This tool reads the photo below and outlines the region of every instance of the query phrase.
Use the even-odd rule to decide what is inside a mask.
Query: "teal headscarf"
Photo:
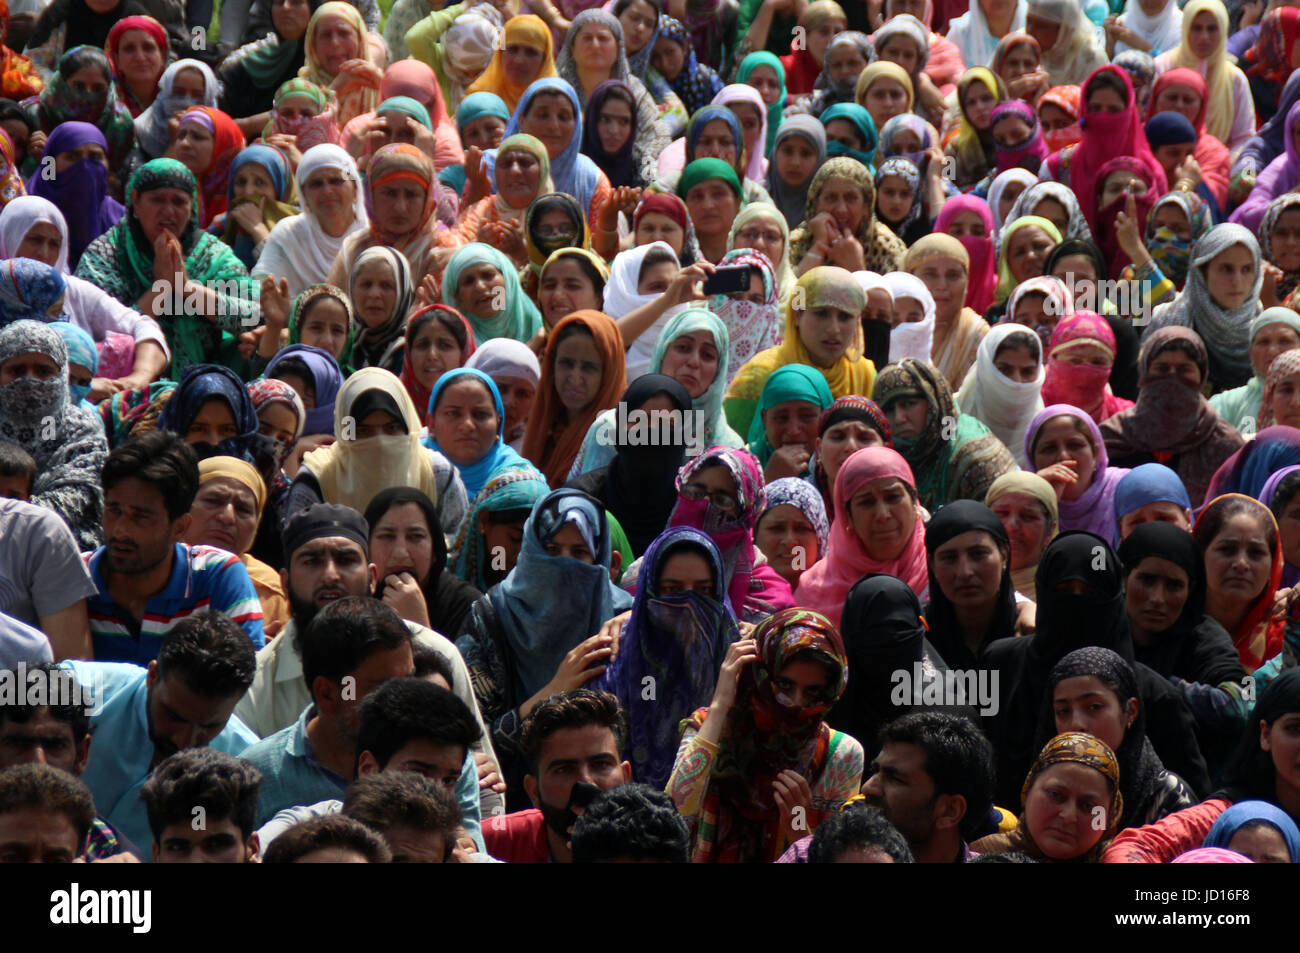
[[[550,489],[544,477],[534,468],[530,466],[504,469],[494,474],[474,499],[469,514],[463,522],[449,559],[449,567],[456,576],[484,592],[491,588],[484,572],[488,557],[485,540],[479,525],[479,514],[486,512],[495,513],[513,510],[531,511],[535,504],[549,493]]]
[[[376,116],[389,112],[399,112],[417,121],[432,131],[432,121],[426,107],[413,98],[405,96],[396,96],[385,100],[378,105],[375,111]]]
[[[705,413],[705,432],[703,436],[705,447],[721,446],[740,447],[744,444],[740,437],[729,425],[723,413],[722,406],[727,385],[730,344],[729,334],[723,320],[704,307],[696,306],[682,311],[675,315],[661,331],[650,360],[649,373],[661,373],[661,367],[669,345],[683,335],[701,331],[710,332],[719,353],[717,372],[711,385],[701,397],[692,401],[693,409]]]
[[[721,159],[711,157],[694,160],[685,167],[677,187],[677,195],[684,200],[691,188],[707,180],[716,178],[725,181],[743,202],[743,192],[739,176],[734,168]]]
[[[829,157],[849,156],[864,164],[874,179],[875,171],[873,163],[879,140],[874,120],[865,108],[855,103],[838,103],[823,111],[820,116],[823,127],[833,119],[843,119],[855,124],[866,147],[862,151],[850,149],[828,137],[827,152]]]
[[[463,246],[455,252],[447,266],[442,285],[442,303],[463,313],[473,329],[476,347],[493,338],[511,338],[527,344],[542,328],[541,314],[522,289],[515,266],[502,252],[486,244],[475,242]],[[456,293],[462,273],[466,268],[484,262],[490,264],[502,273],[505,281],[505,310],[491,318],[482,319],[473,315],[456,301]]]
[[[504,101],[497,94],[481,90],[465,97],[456,111],[455,118],[458,131],[463,134],[466,125],[476,119],[486,116],[494,116],[500,118],[504,124],[509,122],[510,111]],[[467,178],[463,163],[457,163],[444,168],[437,176],[441,183],[450,187],[460,196],[464,193]]]
[[[774,371],[768,378],[760,395],[748,433],[749,449],[765,468],[775,449],[768,440],[762,418],[763,411],[786,401],[802,400],[813,403],[823,411],[831,405],[834,399],[822,372],[808,365],[800,364],[786,364]]]
[[[788,93],[784,66],[776,55],[765,50],[750,53],[742,60],[736,75],[736,83],[749,83],[749,78],[755,68],[765,66],[772,68],[776,74],[780,87],[780,94],[775,102],[768,105],[767,136],[765,155],[770,158],[775,145],[776,137],[788,99]]]

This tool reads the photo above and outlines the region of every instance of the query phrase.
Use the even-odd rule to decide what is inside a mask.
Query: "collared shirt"
[[[99,815],[147,854],[147,847],[153,840],[140,790],[148,776],[155,751],[148,724],[147,670],[135,665],[122,663],[70,660],[60,664],[72,670],[81,686],[94,694],[96,712],[91,715],[92,741],[88,764],[81,777],[92,793]],[[258,739],[236,716],[232,716],[223,729],[208,745],[214,749],[237,756]]]
[[[179,621],[198,611],[210,610],[224,614],[241,626],[257,649],[264,647],[261,606],[251,579],[237,556],[215,547],[177,543],[174,548],[172,572],[165,586],[147,600],[142,621],[137,623],[131,612],[115,602],[109,594],[103,571],[104,546],[83,556],[97,590],[88,600],[89,621],[95,656],[97,660],[128,662],[143,666],[157,657],[163,637]]]
[[[507,863],[546,863],[551,861],[546,822],[541,811],[537,809],[530,809],[490,818],[484,825],[484,840],[489,853]]]

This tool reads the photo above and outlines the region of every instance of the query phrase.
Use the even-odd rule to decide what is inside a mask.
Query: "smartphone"
[[[703,293],[707,295],[726,294],[749,290],[751,267],[747,265],[718,267],[714,272],[703,284]]]

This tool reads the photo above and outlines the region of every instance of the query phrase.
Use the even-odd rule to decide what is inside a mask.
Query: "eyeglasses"
[[[710,491],[707,487],[699,483],[687,483],[681,489],[681,493],[686,499],[693,500],[707,499],[714,505],[720,509],[734,513],[739,507],[739,501],[734,494],[721,490]]]
[[[544,239],[563,239],[570,240],[576,236],[576,229],[570,226],[553,226],[537,225],[535,231],[537,236]]]
[[[778,231],[767,231],[746,229],[737,233],[737,237],[740,241],[753,243],[754,242],[762,242],[774,245],[782,242],[782,234]]]

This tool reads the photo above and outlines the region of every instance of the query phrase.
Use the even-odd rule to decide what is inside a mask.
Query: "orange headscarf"
[[[482,91],[494,93],[506,103],[508,109],[513,113],[520,99],[530,83],[521,85],[515,84],[508,78],[503,61],[505,49],[512,44],[521,44],[542,51],[542,64],[533,80],[556,76],[552,31],[540,17],[529,14],[515,16],[506,22],[502,41],[498,46],[488,67],[467,89],[467,94]]]
[[[567,316],[555,325],[548,337],[537,396],[528,421],[522,453],[542,471],[551,487],[557,488],[563,485],[579,449],[597,415],[604,410],[614,408],[627,386],[623,341],[614,320],[603,312],[583,309]],[[575,325],[583,326],[591,335],[602,361],[601,381],[595,397],[575,420],[565,423],[565,410],[556,390],[555,371],[557,343],[566,337],[565,330]]]

